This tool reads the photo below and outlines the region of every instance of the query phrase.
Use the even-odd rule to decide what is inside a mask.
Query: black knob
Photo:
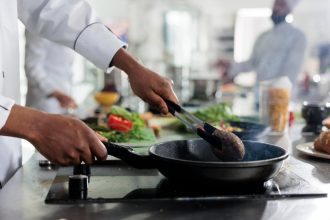
[[[88,188],[88,177],[85,175],[71,175],[73,176],[69,176],[69,195],[71,199],[81,199],[79,200],[85,199],[87,198]]]
[[[74,166],[73,173],[73,175],[84,175],[88,176],[88,182],[90,182],[90,180],[91,170],[90,165],[85,164],[82,164]]]

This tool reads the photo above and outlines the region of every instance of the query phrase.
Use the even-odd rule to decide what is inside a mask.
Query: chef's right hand
[[[32,109],[16,105],[12,109],[5,125],[0,131],[1,136],[2,135],[12,136],[26,139],[33,144],[38,151],[53,163],[63,165],[68,165],[79,164],[83,161],[88,164],[94,163],[95,157],[101,160],[105,160],[107,157],[107,150],[94,132],[80,120],[73,117],[49,114]]]
[[[177,97],[173,90],[173,82],[169,79],[160,75],[144,66],[123,49],[119,49],[115,55],[112,61],[113,65],[123,70],[128,76],[129,81],[133,92],[143,100],[157,108],[164,114],[168,114],[168,109],[164,99],[167,99],[177,103],[179,102]]]
[[[172,100],[178,104],[178,100],[173,90],[173,82],[169,79],[165,77],[161,76],[149,69],[143,66],[139,66],[141,67],[137,68],[132,72],[128,74],[128,78],[133,92],[146,102],[158,108],[161,113],[166,114],[168,113],[168,109],[164,99]]]

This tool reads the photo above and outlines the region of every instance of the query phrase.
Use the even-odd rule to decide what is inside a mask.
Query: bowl
[[[115,92],[96,92],[94,95],[95,100],[101,105],[104,106],[110,106],[116,103],[119,99],[119,94]]]
[[[229,121],[230,125],[236,127],[242,128],[244,130],[240,131],[234,131],[233,133],[243,140],[257,140],[263,136],[270,131],[270,127],[264,124],[257,123],[246,121]]]

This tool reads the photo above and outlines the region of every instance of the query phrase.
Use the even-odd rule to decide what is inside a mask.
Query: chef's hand
[[[81,121],[72,117],[49,114],[32,109],[16,105],[14,105],[4,126],[0,131],[0,134],[15,137],[24,138],[33,144],[39,152],[52,162],[56,164],[67,165],[79,164],[83,161],[88,164],[94,163],[95,157],[101,160],[105,160],[107,157],[107,151],[95,132],[88,127]]]
[[[60,104],[61,107],[63,108],[67,108],[76,109],[78,106],[74,99],[68,95],[64,93],[57,90],[56,90],[50,95],[53,97],[57,99]]]
[[[123,49],[120,49],[115,55],[113,59],[112,64],[127,73],[129,80],[131,86],[134,93],[146,102],[154,106],[160,110],[164,114],[168,114],[168,109],[164,99],[170,100],[176,103],[178,103],[177,97],[173,90],[173,82],[169,79],[165,77],[159,75],[141,64],[130,55]]]

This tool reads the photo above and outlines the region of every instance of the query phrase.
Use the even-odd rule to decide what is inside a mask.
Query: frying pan
[[[284,161],[288,156],[287,150],[274,145],[252,141],[243,141],[246,152],[242,161],[228,162],[221,161],[214,155],[210,144],[202,139],[193,139],[191,140],[186,140],[172,141],[156,144],[150,147],[147,155],[136,154],[132,148],[118,145],[108,142],[104,142],[109,155],[114,156],[124,161],[128,164],[136,168],[145,169],[158,169],[160,173],[171,180],[184,182],[188,181],[190,184],[203,182],[240,183],[260,183],[268,180],[277,175]]]

